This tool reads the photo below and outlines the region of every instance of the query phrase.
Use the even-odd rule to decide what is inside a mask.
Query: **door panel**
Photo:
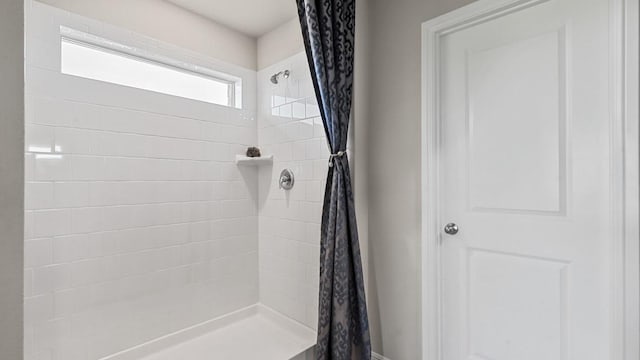
[[[609,261],[610,207],[610,140],[608,94],[608,0],[552,0],[533,2],[530,6],[474,23],[441,37],[440,114],[441,134],[439,195],[441,226],[453,221],[461,228],[457,235],[442,234],[441,248],[443,360],[608,360],[610,355],[610,266]]]
[[[502,210],[516,212],[543,212],[558,213],[564,210],[565,154],[565,139],[561,137],[565,129],[565,82],[564,31],[558,30],[531,38],[519,39],[511,43],[467,53],[468,101],[468,139],[470,170],[470,205],[473,210]]]
[[[491,354],[493,359],[563,359],[567,342],[566,336],[567,298],[568,264],[564,262],[492,251],[468,249],[468,302],[469,306],[468,323],[471,348],[478,354]]]

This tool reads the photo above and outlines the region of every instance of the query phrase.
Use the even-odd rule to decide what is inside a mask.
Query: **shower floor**
[[[280,314],[261,305],[255,305],[207,323],[173,335],[142,345],[137,348],[102,359],[105,360],[173,360],[178,359],[201,360],[221,359],[228,360],[251,360],[255,359],[268,360],[305,360],[316,341],[316,336],[314,331]]]

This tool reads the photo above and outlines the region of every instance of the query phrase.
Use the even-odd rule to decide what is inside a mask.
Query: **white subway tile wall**
[[[28,0],[26,4],[26,60],[27,66],[26,105],[25,352],[25,359],[74,360],[97,359],[259,301],[258,236],[258,169],[239,169],[234,163],[235,155],[257,142],[256,105],[256,72],[216,62],[193,53]],[[234,109],[60,74],[60,25],[129,44],[198,65],[211,67],[243,78],[244,110]]]
[[[259,249],[260,299],[262,303],[314,329],[317,323],[321,210],[328,164],[329,153],[305,54],[301,53],[258,72],[258,137],[263,153],[274,155],[273,167],[260,168],[259,195]],[[279,189],[278,180],[280,171],[285,168],[292,169],[296,180],[293,189],[286,191]],[[288,79],[281,78],[276,86],[269,81],[271,75],[285,69],[292,71]]]
[[[325,136],[304,53],[256,73],[248,70],[221,63],[175,47],[35,2],[27,0],[26,216],[25,233],[25,359],[79,360],[97,359],[259,301],[312,328],[316,328],[320,222],[328,155]],[[60,74],[60,24],[203,66],[213,67],[243,78],[243,111]],[[264,154],[274,154],[273,167],[239,168],[233,163],[235,155],[258,142]],[[283,167],[292,169],[297,179],[293,190],[286,192],[278,188],[278,176]],[[268,78],[284,68],[291,70],[291,77],[274,86]]]

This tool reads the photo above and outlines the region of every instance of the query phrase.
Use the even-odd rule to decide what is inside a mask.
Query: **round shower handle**
[[[279,185],[280,189],[288,190],[292,189],[295,181],[293,173],[290,169],[285,169],[280,173],[279,180]]]

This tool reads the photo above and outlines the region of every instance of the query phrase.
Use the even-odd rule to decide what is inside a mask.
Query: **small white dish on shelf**
[[[270,155],[258,157],[248,157],[244,155],[236,155],[236,164],[246,166],[254,166],[269,165],[273,163],[273,155]]]

